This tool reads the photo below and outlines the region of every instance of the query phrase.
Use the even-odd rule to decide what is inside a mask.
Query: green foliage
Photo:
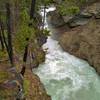
[[[72,15],[77,14],[80,10],[79,11],[79,7],[75,6],[72,6],[68,8],[65,8],[62,6],[59,7],[59,13],[60,11],[61,15]]]
[[[46,27],[43,31],[43,34],[46,36],[50,36],[50,32]]]
[[[7,52],[5,51],[0,51],[0,59],[7,57]]]
[[[28,23],[30,20],[28,13],[26,9],[25,9],[21,11],[20,16],[20,21],[22,25],[25,24],[23,25],[28,25]]]
[[[37,25],[39,24],[36,24],[40,21],[37,22],[36,20],[32,21],[34,20],[30,20],[29,11],[31,4],[31,0],[10,0],[6,2],[9,2],[10,2],[12,6],[12,12],[14,9],[13,10],[13,6],[17,5],[18,5],[19,8],[17,13],[19,18],[17,24],[15,23],[16,26],[14,26],[17,30],[13,37],[13,46],[16,53],[23,54],[25,47],[27,43],[26,42],[26,38],[32,39],[32,43],[36,45],[33,46],[33,48],[36,47],[38,47],[36,46],[40,44],[36,43],[33,43],[37,38],[39,34],[45,34],[43,35],[47,36],[49,35],[49,31],[47,29],[43,30],[40,30],[36,27],[38,27]],[[53,0],[36,0],[36,6],[38,9],[42,8],[38,6],[46,5],[50,5],[48,4],[52,3]],[[6,15],[2,15],[1,18],[1,19],[5,21],[5,27],[6,25]],[[0,52],[0,55],[1,57],[5,55],[4,54]],[[3,4],[5,0],[1,0],[0,2],[2,2],[2,4]],[[32,25],[31,27],[27,25],[29,25],[30,22]],[[6,30],[6,26],[5,29],[5,33],[7,33]],[[36,9],[36,13],[38,12]],[[5,5],[4,8],[5,10]],[[41,31],[43,32],[40,32]]]
[[[53,0],[43,0],[42,4],[43,2],[45,5],[49,5],[54,2],[53,1]]]
[[[30,38],[32,35],[34,39],[35,38],[35,34],[33,33],[35,33],[35,29],[28,26],[29,20],[30,22],[29,16],[26,10],[23,10],[21,13],[20,24],[20,28],[18,29],[18,33],[17,31],[15,38],[16,37],[14,41],[16,50],[18,53],[23,53],[26,43],[26,38]]]
[[[0,83],[1,83],[5,81],[9,78],[9,74],[6,72],[1,71],[3,72],[1,72],[0,70]]]
[[[5,22],[6,24],[6,17],[4,13],[2,12],[0,12],[0,18],[4,24]]]
[[[66,0],[62,1],[59,5],[58,3],[57,8],[60,14],[63,15],[73,15],[79,13],[80,9],[80,7],[84,2],[85,4],[86,0]]]
[[[53,0],[37,0],[37,4],[39,4],[39,6],[42,5],[49,5],[53,3]]]
[[[31,28],[30,28],[27,26],[22,25],[20,29],[16,35],[15,42],[15,47],[17,52],[19,53],[23,53],[24,51],[25,45],[27,44],[26,39],[26,38],[30,38],[32,34],[33,32],[34,34],[34,30]],[[33,38],[34,38],[34,37],[33,36]]]

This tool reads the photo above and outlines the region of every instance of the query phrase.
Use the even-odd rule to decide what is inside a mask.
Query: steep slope
[[[24,98],[28,100],[51,100],[50,96],[48,94],[47,96],[46,90],[45,90],[43,85],[40,80],[39,77],[32,73],[33,72],[29,69],[31,68],[27,68],[27,70],[25,74],[25,75],[24,79],[16,70],[16,68],[11,68],[8,64],[8,63],[6,64],[0,64],[0,100],[24,100]],[[19,91],[19,87],[21,87],[21,83],[24,85],[22,86],[24,91],[20,90]]]

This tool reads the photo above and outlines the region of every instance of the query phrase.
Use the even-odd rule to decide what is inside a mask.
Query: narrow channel
[[[74,56],[69,54],[69,53],[63,51],[58,42],[52,38],[52,33],[51,36],[48,37],[47,43],[43,45],[43,49],[48,48],[48,50],[46,56],[46,61],[37,68],[32,71],[37,74],[40,78],[46,89],[48,94],[51,95],[52,99],[53,100],[100,100],[100,78],[92,67],[85,61],[78,58]],[[54,10],[52,7],[46,10],[48,12]],[[48,27],[47,23],[46,22],[46,27]]]

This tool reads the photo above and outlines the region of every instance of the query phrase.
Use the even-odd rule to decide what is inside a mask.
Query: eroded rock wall
[[[65,32],[62,31],[60,36],[59,38],[59,42],[63,49],[68,52],[80,58],[87,60],[89,63],[89,64],[93,66],[100,75],[100,2],[95,2],[90,5],[85,7],[85,9],[84,9],[77,15],[72,17],[71,19],[67,20],[66,25],[66,28],[64,24],[64,26],[61,27],[64,27]],[[67,30],[65,30],[65,28],[67,29],[67,27],[71,28]],[[65,16],[66,19],[70,18],[67,16]],[[64,28],[57,27],[59,28],[59,30]]]
[[[87,60],[90,64],[91,65],[95,68],[98,73],[100,74],[100,20],[98,19],[99,20],[95,19],[91,19],[88,24],[84,25],[85,26],[81,26],[71,29],[70,31],[66,32],[65,33],[60,39],[61,40],[59,40],[62,47],[65,51],[69,52],[74,55],[83,59]]]

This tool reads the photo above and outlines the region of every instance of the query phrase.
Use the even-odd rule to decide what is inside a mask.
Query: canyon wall
[[[57,31],[52,33],[60,35],[57,37],[57,41],[58,39],[61,46],[63,49],[71,54],[83,59],[84,59],[89,62],[90,65],[94,67],[99,74],[100,74],[100,2],[94,1],[96,3],[90,3],[90,5],[83,7],[85,8],[81,10],[79,14],[71,16],[68,15],[64,16],[59,15],[58,11],[57,13],[57,8],[55,11],[51,12],[48,13],[47,18],[48,23],[53,27],[51,28]]]
[[[59,40],[60,44],[64,50],[76,56],[86,60],[90,63],[89,64],[93,66],[100,75],[100,3],[98,2],[99,3],[95,3],[85,9],[83,10],[85,11],[81,12],[81,14],[83,13],[84,15],[88,17],[88,21],[87,18],[84,22],[84,20],[80,21],[82,20],[76,20],[78,21],[73,20],[70,24],[72,27],[69,31],[65,32],[60,38]],[[81,22],[82,24],[82,25],[80,24]]]

